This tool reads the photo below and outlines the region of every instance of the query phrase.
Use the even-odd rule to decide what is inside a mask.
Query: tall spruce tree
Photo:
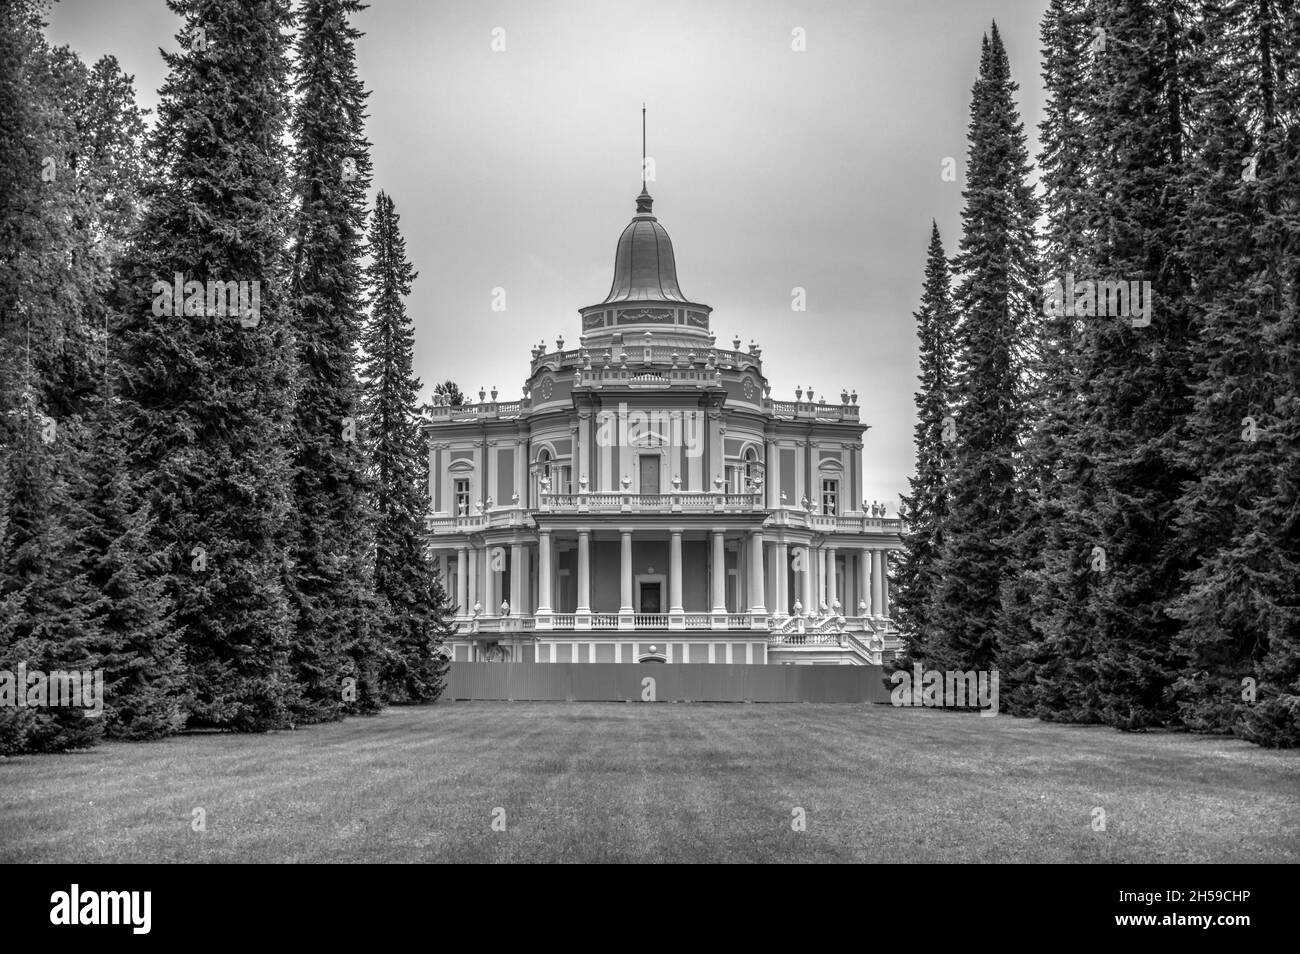
[[[293,559],[289,591],[296,610],[297,625],[290,658],[302,690],[297,715],[302,722],[336,718],[344,711],[373,711],[379,707],[378,660],[370,569],[363,456],[358,438],[358,387],[355,365],[362,318],[362,272],[365,202],[371,166],[363,130],[366,93],[355,69],[355,40],[359,35],[348,19],[365,7],[356,0],[307,0],[300,11],[297,50],[297,99],[291,126],[297,143],[294,172],[297,214],[291,294],[297,337],[298,390],[294,416],[293,501]]]
[[[1275,397],[1275,413],[1270,427],[1276,465],[1274,487],[1259,507],[1258,524],[1271,539],[1273,551],[1284,563],[1270,580],[1267,592],[1272,603],[1267,634],[1268,644],[1256,668],[1259,690],[1258,703],[1247,712],[1242,735],[1254,742],[1271,747],[1300,747],[1300,605],[1297,569],[1300,565],[1300,513],[1295,504],[1300,498],[1300,275],[1300,206],[1295,197],[1295,184],[1300,181],[1300,5],[1289,3],[1276,6],[1280,23],[1277,33],[1278,114],[1284,119],[1261,136],[1262,149],[1274,152],[1276,164],[1266,170],[1275,198],[1268,205],[1275,237],[1270,244],[1275,266],[1282,278],[1278,318],[1265,328],[1265,337],[1277,362],[1285,370],[1286,390]]]
[[[49,48],[37,5],[19,2],[0,10],[4,96],[1,151],[7,156],[2,180],[7,213],[0,236],[0,314],[0,469],[13,483],[0,544],[0,598],[7,621],[0,629],[0,668],[104,670],[107,718],[80,724],[80,712],[19,713],[22,732],[6,732],[5,750],[61,748],[93,741],[103,730],[120,735],[142,706],[115,707],[128,692],[118,673],[148,670],[167,655],[167,639],[154,639],[153,619],[166,617],[165,609],[123,584],[149,557],[139,535],[122,534],[104,494],[124,476],[114,470],[114,440],[103,431],[102,397],[111,382],[106,353],[114,330],[109,295],[118,256],[138,217],[143,121],[131,80],[109,56],[88,68],[67,48]],[[171,731],[176,719],[164,716],[162,732]],[[155,683],[166,691],[165,666]]]
[[[1173,521],[1180,488],[1191,475],[1178,456],[1189,404],[1187,291],[1190,280],[1178,237],[1187,215],[1183,179],[1186,32],[1180,0],[1140,3],[1094,0],[1094,24],[1105,41],[1095,58],[1088,121],[1097,153],[1092,169],[1088,259],[1099,281],[1115,283],[1149,282],[1148,310],[1131,295],[1127,311],[1119,294],[1098,295],[1095,307],[1085,296],[1074,303],[1083,323],[1076,384],[1081,410],[1072,438],[1074,455],[1091,462],[1087,493],[1070,498],[1081,537],[1069,542],[1056,567],[1063,575],[1059,590],[1077,595],[1080,578],[1088,587],[1081,611],[1064,613],[1063,626],[1075,625],[1068,642],[1081,646],[1095,677],[1095,691],[1080,716],[1130,730],[1169,723],[1176,717],[1169,690],[1181,667],[1174,646],[1178,624],[1164,612],[1176,595],[1188,560],[1177,542]]]
[[[939,669],[991,669],[997,664],[1001,590],[1008,571],[1011,536],[1019,523],[1016,463],[1022,418],[1024,342],[1034,319],[1039,277],[1033,231],[1038,209],[1028,180],[1029,166],[1025,134],[1013,99],[1016,89],[996,23],[983,39],[979,73],[972,92],[963,235],[954,266],[960,278],[953,298],[958,320],[954,385],[957,408],[944,547],[934,571],[940,581],[926,610],[933,630],[925,645],[927,663]]]
[[[947,476],[951,468],[950,431],[956,423],[948,418],[953,410],[951,377],[954,319],[951,299],[949,266],[937,225],[933,220],[922,297],[915,316],[919,343],[920,389],[915,395],[917,414],[914,441],[916,448],[916,475],[910,478],[911,494],[901,496],[900,513],[905,529],[902,535],[904,553],[896,568],[894,605],[899,624],[909,639],[908,655],[923,659],[930,630],[927,608],[938,583],[934,565],[943,548],[944,523],[947,515]]]
[[[1197,385],[1179,461],[1194,476],[1177,505],[1180,548],[1196,561],[1171,612],[1182,624],[1176,647],[1185,667],[1176,685],[1180,720],[1194,730],[1235,731],[1268,745],[1300,743],[1300,665],[1296,635],[1300,630],[1300,539],[1283,528],[1294,525],[1297,373],[1300,363],[1294,320],[1300,247],[1296,196],[1297,145],[1295,16],[1288,35],[1285,4],[1269,0],[1207,2],[1191,59],[1198,81],[1189,109],[1195,153],[1189,160],[1190,212],[1183,237],[1194,287],[1189,304],[1194,336],[1191,374]]]
[[[149,146],[157,176],[147,195],[147,208],[125,276],[123,398],[133,414],[131,467],[154,516],[154,547],[172,557],[166,581],[182,636],[189,724],[256,732],[285,725],[296,708],[297,686],[287,660],[295,627],[284,589],[290,474],[287,449],[293,400],[293,337],[283,287],[287,203],[285,139],[288,97],[288,29],[292,20],[287,0],[169,0],[169,8],[183,18],[178,51],[163,53],[169,70]],[[183,292],[171,294],[179,274]]]
[[[1005,708],[1013,713],[1068,720],[1078,718],[1090,708],[1081,698],[1094,693],[1095,676],[1080,637],[1086,631],[1087,593],[1086,567],[1078,568],[1077,540],[1087,538],[1080,524],[1088,518],[1092,462],[1076,439],[1085,423],[1076,396],[1077,356],[1081,339],[1079,320],[1064,309],[1045,305],[1029,341],[1026,383],[1026,419],[1019,479],[1025,503],[1013,540],[1010,572],[1003,591],[1002,667],[1008,672]],[[1087,254],[1090,247],[1089,178],[1092,158],[1088,121],[1092,57],[1100,44],[1091,24],[1087,0],[1052,0],[1041,24],[1043,84],[1048,95],[1040,131],[1039,171],[1043,191],[1042,282],[1063,294],[1067,280],[1094,278]]]
[[[386,697],[395,702],[431,701],[441,692],[447,664],[440,648],[451,631],[452,610],[442,583],[425,554],[423,520],[428,511],[427,456],[419,425],[419,381],[412,371],[414,332],[404,304],[416,274],[407,258],[393,199],[381,191],[376,198],[369,236],[371,262],[367,270],[370,292],[370,316],[363,333],[364,428],[370,459],[375,529],[375,587],[386,608],[383,632],[386,662],[382,676]]]

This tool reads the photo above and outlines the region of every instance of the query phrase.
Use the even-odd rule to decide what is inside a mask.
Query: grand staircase
[[[897,657],[904,648],[903,637],[891,620],[867,616],[845,617],[823,606],[820,614],[811,616],[797,615],[771,621],[767,659],[771,663],[881,665]]]

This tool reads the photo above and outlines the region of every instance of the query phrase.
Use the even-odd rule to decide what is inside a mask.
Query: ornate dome
[[[617,244],[614,275],[609,294],[602,304],[639,301],[688,302],[678,284],[672,243],[666,231],[651,213],[652,199],[644,187],[637,200],[637,213],[622,233]]]

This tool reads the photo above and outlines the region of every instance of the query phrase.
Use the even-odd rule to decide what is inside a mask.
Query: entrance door
[[[652,582],[644,581],[640,583],[639,602],[639,612],[643,614],[662,614],[662,585],[659,581]]]
[[[644,495],[660,495],[660,460],[659,455],[640,455],[640,493]]]

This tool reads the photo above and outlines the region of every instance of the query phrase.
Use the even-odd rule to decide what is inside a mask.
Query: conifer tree
[[[423,520],[428,511],[427,454],[419,426],[419,381],[412,369],[414,334],[404,303],[416,274],[408,260],[393,200],[381,191],[376,198],[369,236],[371,260],[368,270],[370,316],[363,333],[364,428],[370,459],[375,529],[375,586],[385,605],[383,639],[387,659],[383,674],[386,697],[396,702],[432,701],[441,692],[447,665],[440,648],[451,631],[452,610],[442,583],[424,553]]]
[[[919,342],[920,390],[915,395],[918,419],[915,427],[916,475],[909,479],[912,493],[901,497],[900,516],[903,521],[903,558],[897,563],[895,609],[900,626],[909,639],[909,656],[923,659],[930,628],[926,610],[938,583],[934,565],[943,548],[944,523],[947,512],[947,476],[952,464],[949,444],[953,433],[951,368],[954,327],[948,262],[937,225],[933,221],[920,306],[915,315]]]
[[[105,621],[117,612],[116,592],[94,573],[104,516],[97,500],[106,452],[96,413],[101,388],[109,379],[105,357],[110,318],[107,296],[117,256],[135,220],[141,175],[140,148],[143,124],[130,79],[109,56],[88,68],[66,47],[52,49],[44,39],[39,11],[32,3],[14,3],[1,10],[0,44],[5,45],[0,80],[5,89],[2,126],[6,215],[0,237],[0,314],[0,471],[11,485],[0,546],[0,602],[6,622],[0,629],[0,668],[13,673],[21,663],[30,671],[98,671],[133,664],[134,645],[122,645]],[[2,716],[22,731],[4,731],[6,751],[56,749],[87,744],[115,726],[112,718],[80,722],[80,711],[52,710]],[[113,688],[108,686],[105,701],[111,717]]]
[[[1001,648],[1006,710],[1019,714],[1035,714],[1046,719],[1072,719],[1089,708],[1079,700],[1090,693],[1096,680],[1079,639],[1087,626],[1087,581],[1077,559],[1077,541],[1089,536],[1082,528],[1090,511],[1090,462],[1076,439],[1086,424],[1076,397],[1077,357],[1081,339],[1078,319],[1062,308],[1049,308],[1046,301],[1028,343],[1024,434],[1019,477],[1024,503],[1013,539],[1008,578],[1004,585]],[[1086,255],[1090,247],[1089,174],[1092,161],[1089,116],[1092,58],[1098,45],[1085,0],[1052,0],[1041,24],[1043,83],[1048,95],[1041,127],[1039,165],[1045,221],[1042,243],[1042,284],[1064,293],[1067,280],[1094,278]]]
[[[170,556],[166,587],[181,631],[189,724],[256,732],[289,724],[298,691],[288,661],[294,621],[284,590],[290,475],[287,450],[293,402],[293,337],[283,286],[286,211],[287,29],[292,20],[287,0],[169,0],[169,7],[183,18],[178,50],[163,54],[169,70],[149,146],[157,178],[147,194],[147,209],[125,273],[123,395],[133,416],[131,468],[154,515],[154,549]],[[179,296],[171,290],[178,274],[183,285]]]
[[[356,0],[307,0],[299,14],[297,97],[292,126],[297,143],[294,186],[297,202],[292,293],[297,343],[298,389],[294,417],[293,500],[293,564],[289,588],[298,620],[290,658],[302,690],[298,714],[302,722],[338,717],[344,709],[373,712],[379,705],[378,663],[365,508],[364,467],[358,433],[358,387],[355,366],[362,316],[362,257],[366,190],[370,181],[369,145],[363,135],[365,92],[355,70],[355,31],[348,19],[365,7]]]
[[[1185,577],[1172,613],[1182,623],[1177,646],[1185,667],[1176,684],[1181,721],[1194,730],[1235,731],[1264,744],[1300,744],[1300,664],[1295,633],[1300,630],[1300,543],[1284,529],[1294,519],[1296,434],[1294,415],[1300,359],[1295,320],[1300,223],[1295,201],[1297,164],[1296,19],[1287,25],[1284,4],[1269,1],[1206,4],[1192,59],[1199,81],[1189,109],[1196,152],[1189,162],[1190,214],[1183,238],[1195,287],[1189,304],[1194,334],[1192,376],[1197,385],[1180,459],[1194,477],[1178,501],[1180,546],[1197,564]]]
[[[1085,412],[1074,429],[1075,453],[1090,462],[1094,492],[1074,505],[1086,506],[1086,536],[1073,541],[1065,561],[1066,589],[1082,576],[1087,582],[1086,612],[1071,615],[1081,628],[1073,636],[1095,672],[1096,692],[1083,716],[1128,730],[1168,724],[1176,718],[1169,690],[1181,667],[1174,647],[1178,623],[1166,614],[1189,564],[1172,531],[1179,492],[1191,475],[1178,455],[1189,405],[1187,292],[1190,281],[1179,238],[1187,216],[1184,185],[1184,108],[1187,35],[1180,4],[1171,0],[1150,4],[1095,0],[1092,10],[1106,43],[1095,59],[1089,121],[1098,155],[1092,169],[1088,258],[1100,282],[1123,283],[1130,296],[1127,309],[1118,293],[1097,296],[1097,305],[1076,301],[1082,322],[1077,398]]]
[[[1037,306],[1039,277],[1033,231],[1038,209],[1028,181],[1029,165],[1025,135],[1013,98],[1016,89],[996,23],[983,40],[979,72],[972,95],[962,240],[954,265],[959,278],[953,299],[958,318],[954,388],[957,407],[944,548],[934,570],[940,581],[926,610],[933,631],[926,642],[927,663],[939,669],[991,669],[996,664],[1001,613],[1000,592],[1008,571],[1011,535],[1018,524],[1021,502],[1016,483],[1018,441],[1023,419],[1023,349]]]

